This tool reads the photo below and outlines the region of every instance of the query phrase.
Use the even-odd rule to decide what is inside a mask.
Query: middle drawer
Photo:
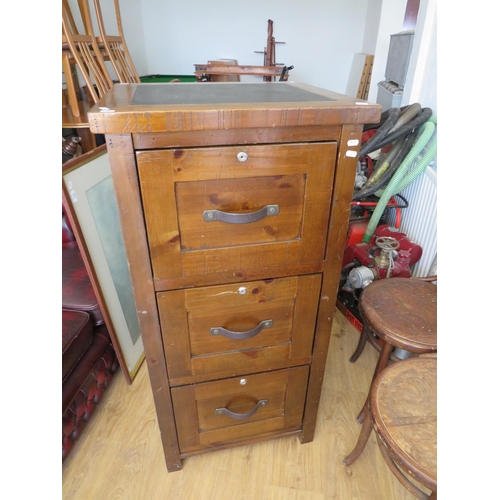
[[[314,335],[321,279],[321,274],[291,277],[157,293],[164,348],[170,384],[174,386],[249,373],[296,366],[309,363]]]

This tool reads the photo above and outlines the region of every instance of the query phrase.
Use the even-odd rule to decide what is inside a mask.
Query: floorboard
[[[345,467],[341,461],[355,445],[360,427],[354,420],[364,401],[377,358],[376,350],[368,344],[356,363],[351,364],[348,360],[357,345],[359,334],[338,310],[334,322],[314,442],[302,445],[295,436],[196,456],[184,460],[182,471],[167,474],[146,366],[141,367],[133,384],[127,385],[122,373],[117,374],[91,421],[63,467],[62,478],[62,499],[67,500],[166,500],[210,500],[214,499],[251,500],[414,500],[413,496],[396,479],[385,464],[372,435],[363,454],[352,467]]]

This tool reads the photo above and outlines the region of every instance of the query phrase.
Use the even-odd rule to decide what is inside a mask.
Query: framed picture
[[[121,229],[106,145],[102,145],[92,151],[63,164],[62,175],[63,204],[80,249],[121,367],[129,384],[132,382],[144,358],[144,352]]]

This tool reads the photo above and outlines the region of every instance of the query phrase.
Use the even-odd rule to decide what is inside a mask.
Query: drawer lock
[[[245,152],[239,152],[237,155],[237,157],[238,161],[243,162],[247,161],[248,157],[248,154]]]
[[[265,320],[260,322],[258,326],[248,331],[244,332],[237,332],[226,329],[222,327],[216,327],[210,328],[210,335],[216,336],[221,335],[231,339],[238,340],[247,339],[253,337],[259,333],[265,328],[269,328],[274,325],[274,321],[271,319],[269,320]]]

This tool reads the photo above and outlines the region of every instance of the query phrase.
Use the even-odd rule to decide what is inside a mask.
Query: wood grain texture
[[[172,474],[167,473],[146,366],[141,367],[132,386],[128,386],[121,372],[117,373],[101,404],[63,467],[62,476],[62,499],[68,500],[110,499],[121,500],[149,499],[210,500],[214,498],[248,500],[413,500],[414,496],[402,486],[389,470],[380,454],[373,435],[363,454],[352,467],[347,468],[341,463],[356,441],[359,428],[355,418],[365,399],[378,354],[369,344],[354,365],[347,360],[357,345],[359,334],[339,312],[334,319],[314,442],[302,446],[297,437],[288,437],[191,457],[184,460],[182,471]]]
[[[279,279],[165,292],[158,294],[158,306],[162,328],[163,342],[171,386],[204,381],[260,371],[265,371],[303,364],[310,362],[321,279],[320,275],[314,275]],[[234,339],[222,335],[212,336],[209,329],[218,327],[237,332],[249,331],[268,319],[274,321],[273,327],[263,329],[253,337]],[[239,293],[240,288],[246,289],[244,294]]]
[[[437,490],[437,358],[413,358],[395,364],[386,369],[375,381],[371,393],[370,406],[375,428],[389,454],[395,461],[420,482],[433,490]]]
[[[344,242],[363,123],[378,122],[381,106],[361,103],[325,90],[301,86],[220,83],[194,86],[130,85],[125,89],[117,85],[102,102],[110,111],[91,113],[92,129],[120,134],[107,136],[108,149],[122,152],[111,156],[116,190],[122,189],[122,224],[126,225],[126,244],[138,310],[144,315],[144,341],[149,344],[146,353],[168,470],[177,470],[181,464],[172,453],[178,433],[183,443],[182,459],[193,452],[235,445],[300,432],[302,444],[310,442],[314,436],[332,324]],[[199,313],[193,309],[185,316],[187,294],[173,293],[162,319],[162,335],[159,330],[155,293],[309,274],[321,274],[321,287],[295,295],[294,321],[302,332],[290,342],[275,338],[269,345],[212,352],[195,332],[225,318],[223,306]],[[244,426],[211,427],[202,411],[201,387],[216,387],[212,396],[219,398],[224,394],[216,378],[232,376],[237,369],[244,370],[247,377],[268,376],[283,368],[288,375],[302,370],[310,375],[285,383],[284,409],[262,421],[250,421]],[[203,131],[207,138],[214,132],[220,142],[223,130],[229,142],[225,147],[176,147],[138,151],[134,138],[147,133],[163,137],[179,133],[189,143],[188,134]],[[337,141],[322,141],[308,134],[297,143],[285,143],[288,129],[309,127],[339,136]],[[255,323],[257,308],[251,306],[229,319],[239,329]],[[182,353],[171,365],[181,371],[171,380],[164,353],[178,342]],[[283,298],[274,310],[278,326],[285,329],[291,310]],[[243,228],[217,220],[208,220],[202,213],[215,209],[221,217],[250,223]],[[268,129],[261,144],[246,144],[246,132]],[[266,204],[276,209],[247,222],[247,214],[261,211]],[[275,402],[280,384],[271,377],[268,389]],[[174,423],[172,403],[164,392],[171,388],[176,407]],[[170,306],[180,310],[170,324]],[[262,410],[255,406],[261,416],[272,410],[272,405]],[[313,341],[308,333],[316,323]],[[186,335],[175,336],[190,330],[189,346]],[[252,361],[247,367],[237,359]],[[277,144],[269,144],[269,137],[275,137]],[[185,413],[197,415],[184,421]],[[303,412],[303,396],[308,395]]]
[[[300,429],[305,397],[306,384],[309,370],[308,365],[288,369],[198,384],[172,388],[172,396],[176,415],[183,416],[177,421],[177,426],[181,451],[184,455],[214,447],[230,444],[240,444],[245,440],[277,435]],[[239,415],[250,414],[242,419],[237,419],[225,414],[217,414],[214,410],[222,408]],[[257,401],[266,400],[266,405],[256,407]],[[248,414],[256,408],[255,413]]]
[[[223,66],[208,64],[195,64],[195,69],[194,74],[197,76],[201,76],[205,74],[210,75],[243,75],[266,76],[275,76],[280,77],[284,66],[251,66],[247,65]]]
[[[184,283],[186,278],[190,279],[209,276],[213,283],[221,273],[239,273],[241,277],[251,271],[296,265],[317,264],[323,262],[336,153],[336,143],[327,143],[175,149],[169,150],[141,151],[137,153],[139,174],[155,280],[172,287],[168,280],[176,279],[176,283]],[[205,210],[217,210],[234,213],[248,213],[273,204],[279,205],[279,215],[248,224],[229,224],[219,221],[205,222],[202,215]],[[237,156],[240,152],[248,154],[246,162],[238,161]]]
[[[395,280],[377,280],[364,289],[360,297],[360,314],[371,331],[392,345],[414,353],[437,352],[437,286],[424,281],[407,278],[399,278]]]
[[[177,132],[139,133],[133,133],[134,143],[138,149],[151,149],[175,147],[195,147],[238,144],[253,144],[288,143],[304,141],[310,142],[323,141],[337,141],[340,135],[341,126],[298,126],[296,127],[251,128],[245,129],[243,136],[240,130],[216,130],[207,135],[204,131]]]
[[[154,390],[155,403],[158,410],[158,418],[163,429],[162,437],[168,470],[177,470],[181,466],[170,395],[165,360],[162,354],[162,342],[159,321],[156,311],[156,305],[149,257],[149,253],[140,200],[140,194],[131,137],[127,135],[119,136],[106,136],[106,140],[118,209],[137,311],[151,383]]]
[[[314,436],[317,412],[321,393],[321,389],[331,331],[336,308],[336,300],[340,275],[342,257],[347,233],[350,205],[356,169],[357,158],[363,127],[359,125],[347,125],[342,128],[342,133],[337,152],[337,165],[334,181],[335,185],[332,198],[327,245],[325,255],[325,265],[319,307],[312,365],[305,412],[302,439],[303,443],[310,442]],[[358,145],[353,148],[352,142]]]
[[[315,93],[319,96],[317,101],[270,103],[243,103],[194,105],[179,104],[161,105],[134,105],[130,103],[139,84],[116,84],[88,113],[91,132],[96,133],[144,133],[213,130],[247,129],[283,127],[324,126],[363,123],[379,123],[381,106],[370,104],[357,105],[357,99],[303,84],[284,82],[277,82],[272,85],[287,85]],[[241,92],[245,92],[245,85],[256,85],[241,83],[230,83],[202,84],[210,93],[210,85],[238,85]],[[169,83],[169,90],[174,92],[176,86],[192,86],[200,83]],[[106,107],[114,113],[102,112],[98,107]]]

